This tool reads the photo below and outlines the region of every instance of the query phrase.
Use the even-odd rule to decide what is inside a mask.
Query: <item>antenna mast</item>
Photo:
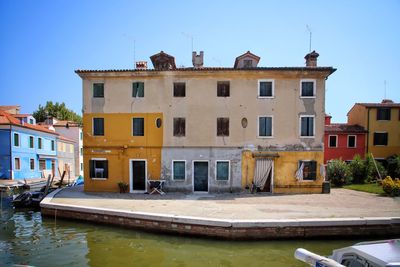
[[[312,42],[312,32],[309,26],[310,25],[306,25],[306,27],[309,33],[309,52],[311,52]]]
[[[386,80],[384,80],[384,99],[386,99]]]

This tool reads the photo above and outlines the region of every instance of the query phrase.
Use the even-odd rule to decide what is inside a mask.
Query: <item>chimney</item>
[[[136,62],[135,63],[135,68],[141,70],[146,70],[147,68],[147,61],[138,61]]]
[[[309,53],[304,57],[306,60],[306,67],[317,67],[317,59],[319,55],[315,50]]]
[[[325,125],[330,125],[331,124],[331,120],[332,116],[326,114],[325,117]]]
[[[199,55],[197,55],[196,51],[193,51],[192,54],[192,59],[193,67],[196,68],[201,68],[203,67],[204,57],[204,52],[202,51],[201,50]]]
[[[393,104],[394,102],[392,100],[388,99],[383,99],[381,103],[384,104]]]

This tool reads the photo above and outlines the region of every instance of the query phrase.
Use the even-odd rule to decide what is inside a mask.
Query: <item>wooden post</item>
[[[375,167],[379,177],[380,182],[382,179],[382,178],[379,171],[376,163],[374,157],[372,153],[371,152],[371,156],[373,160],[374,164]]]

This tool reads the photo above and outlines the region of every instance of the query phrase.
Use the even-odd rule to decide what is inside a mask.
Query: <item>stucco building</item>
[[[177,68],[173,57],[162,51],[150,58],[155,69],[109,70],[76,70],[77,74],[82,78],[83,94],[84,177],[86,191],[118,191],[117,183],[122,181],[129,184],[130,192],[145,192],[148,180],[166,179],[165,186],[167,190],[191,192],[223,192],[238,191],[249,187],[254,183],[263,191],[278,193],[321,192],[323,179],[323,156],[325,101],[325,81],[336,70],[331,67],[317,67],[318,54],[313,52],[306,54],[306,67],[258,67],[259,57],[249,52],[237,57],[233,67],[203,67],[203,53],[193,53],[193,67]]]
[[[391,156],[400,154],[400,103],[395,103],[391,100],[384,100],[380,103],[356,103],[347,114],[349,124],[359,124],[367,130],[366,145],[366,153],[372,153],[375,158],[381,160],[385,159]]]
[[[358,155],[362,158],[364,158],[366,151],[366,137],[367,131],[361,126],[357,124],[353,125],[346,123],[331,123],[331,116],[326,115],[325,120],[325,127],[324,150],[324,158],[325,164],[331,160],[336,159],[341,159],[345,161],[351,161],[354,157],[354,156]]]

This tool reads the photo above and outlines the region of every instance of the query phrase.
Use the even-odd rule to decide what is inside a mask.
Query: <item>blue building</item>
[[[57,140],[58,134],[42,126],[28,123],[23,119],[4,111],[0,110],[0,179],[12,179],[19,180],[35,178],[41,178],[43,171],[50,173],[56,174],[57,164]]]

